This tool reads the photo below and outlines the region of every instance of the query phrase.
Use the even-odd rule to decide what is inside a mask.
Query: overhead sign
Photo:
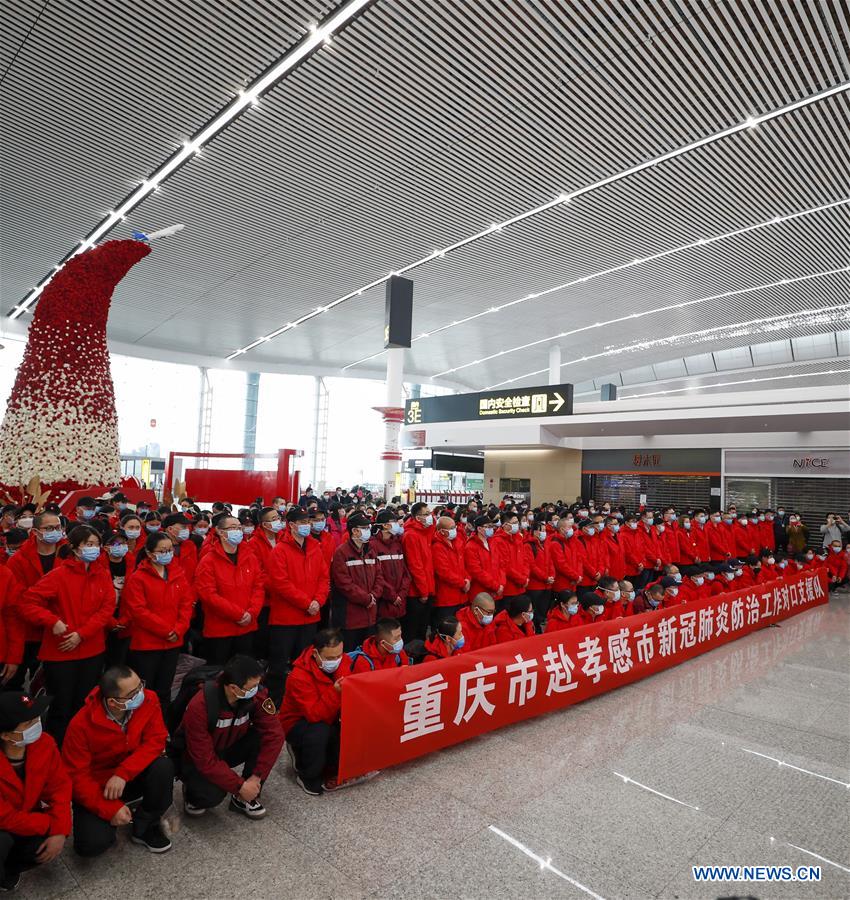
[[[405,410],[405,425],[412,426],[429,423],[495,419],[540,418],[551,416],[570,416],[573,411],[573,384],[558,385],[451,395],[407,400]]]

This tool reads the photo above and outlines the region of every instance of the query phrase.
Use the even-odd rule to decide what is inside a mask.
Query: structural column
[[[549,348],[549,364],[548,385],[556,385],[561,383],[561,377],[560,373],[561,365],[561,347],[558,345],[554,345]]]
[[[402,457],[399,445],[399,434],[404,417],[403,396],[403,372],[404,348],[388,348],[387,356],[385,404],[377,410],[382,413],[385,426],[385,435],[384,450],[381,455],[385,489],[385,497],[388,503],[395,491],[395,475],[399,471]]]
[[[246,389],[245,416],[243,436],[243,453],[253,455],[256,451],[256,435],[258,403],[260,379],[260,373],[250,372],[246,374]],[[252,471],[255,467],[255,460],[249,456],[243,462],[243,470]]]

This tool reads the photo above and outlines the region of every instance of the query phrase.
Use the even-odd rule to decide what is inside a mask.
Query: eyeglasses
[[[128,701],[134,699],[145,687],[146,682],[142,679],[137,689],[136,689],[126,696],[120,696],[112,699],[122,701]]]

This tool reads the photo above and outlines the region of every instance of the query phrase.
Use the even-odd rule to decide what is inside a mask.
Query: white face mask
[[[35,743],[41,736],[43,732],[42,721],[39,719],[21,732],[22,738],[20,741],[13,741],[14,746],[21,747]]]
[[[702,586],[704,583],[704,578],[702,577],[698,577],[694,578],[694,583],[698,586]]]
[[[319,656],[318,660],[321,670],[329,674],[335,673],[341,664],[342,662],[342,656],[335,659],[325,659]]]

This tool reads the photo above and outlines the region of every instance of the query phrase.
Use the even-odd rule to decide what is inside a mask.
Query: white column
[[[395,486],[395,475],[400,470],[401,454],[399,447],[399,434],[404,414],[402,395],[403,389],[404,348],[389,348],[387,354],[385,404],[383,410],[385,429],[385,447],[381,457],[384,464],[384,480],[387,502],[392,497]]]
[[[561,377],[560,373],[561,365],[561,347],[558,345],[554,345],[549,348],[549,366],[548,385],[556,385],[561,383]]]

